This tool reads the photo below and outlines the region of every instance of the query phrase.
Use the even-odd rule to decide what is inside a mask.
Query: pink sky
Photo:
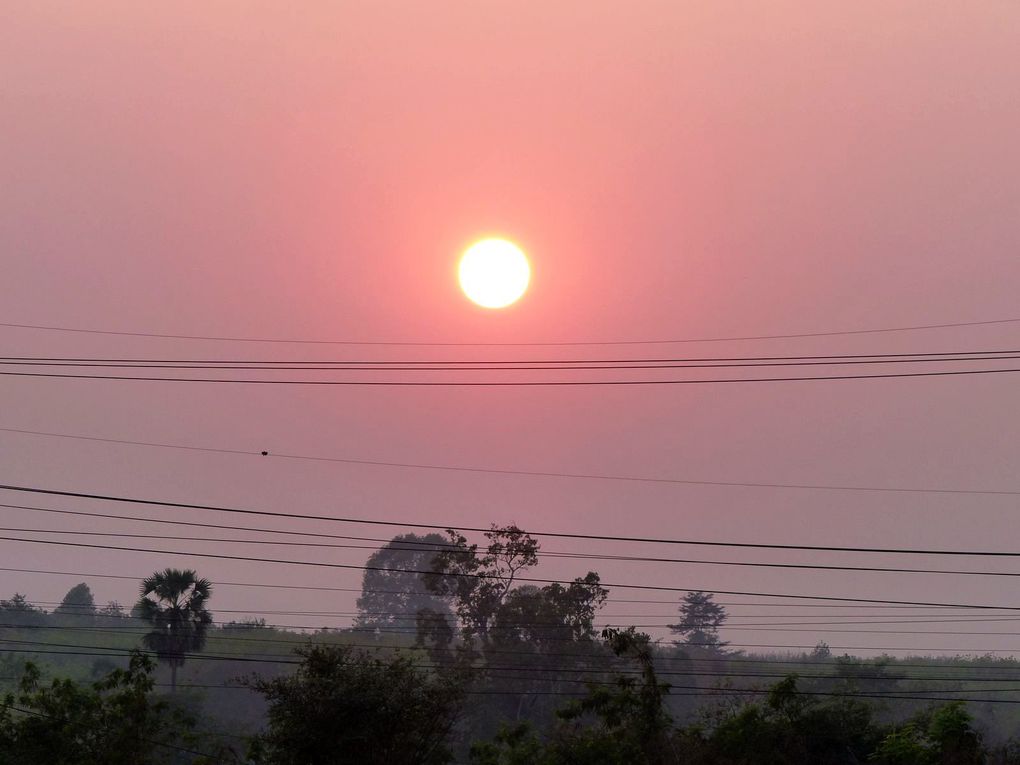
[[[366,340],[506,342],[671,338],[803,332],[1014,317],[1020,280],[1020,96],[1020,7],[1015,3],[815,3],[371,2],[300,4],[300,12],[275,3],[8,5],[0,15],[0,321],[188,334]],[[0,381],[0,426],[121,438],[388,460],[719,480],[1018,489],[1017,377],[651,389],[299,389],[11,379]],[[628,485],[403,471],[86,444],[0,433],[1,482],[179,500],[469,525],[514,521],[547,529],[786,542],[1018,548],[1014,499]],[[698,587],[1015,603],[1007,580],[841,575],[604,564],[604,578]],[[106,338],[5,329],[0,338],[7,355],[250,355],[267,358],[356,357],[363,351]],[[833,353],[1010,348],[1020,344],[1019,324],[992,328],[775,342],[676,346],[680,354]],[[462,247],[490,232],[511,236],[533,257],[533,289],[511,310],[487,313],[462,299],[453,276]],[[0,542],[1,565],[143,575],[172,561],[145,555],[58,551]],[[358,586],[356,575],[190,560],[210,578]],[[55,600],[81,578],[2,574],[0,593]],[[222,589],[213,601],[222,608],[281,608],[284,596]],[[98,597],[131,600],[133,584],[92,579]],[[61,526],[53,519],[1,509],[8,526]],[[956,637],[945,646],[1017,645],[1007,639]],[[917,637],[857,637],[874,645],[910,645]],[[427,357],[437,351],[391,348],[388,357]],[[552,564],[549,575],[583,574],[580,567]],[[304,609],[324,604],[319,594],[295,597]],[[357,563],[366,557],[352,550],[329,559]],[[337,596],[328,607],[347,611],[354,599]],[[762,641],[796,642],[800,637],[770,633]]]

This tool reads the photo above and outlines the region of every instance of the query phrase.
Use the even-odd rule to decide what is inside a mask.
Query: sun
[[[464,253],[460,261],[458,272],[460,286],[468,298],[480,306],[493,309],[506,307],[517,301],[528,288],[531,272],[529,260],[520,248],[508,240],[497,238],[489,238],[474,243]]]

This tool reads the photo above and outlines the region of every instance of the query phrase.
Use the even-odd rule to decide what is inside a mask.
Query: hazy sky
[[[995,2],[303,2],[279,3],[7,3],[0,9],[0,321],[160,333],[366,341],[540,342],[749,336],[1018,317],[1020,206],[1020,4]],[[1019,375],[663,388],[310,388],[0,379],[0,427],[276,452],[552,471],[601,472],[727,481],[1020,489]],[[790,543],[1019,548],[1015,497],[738,489],[457,474],[131,447],[0,433],[0,482],[297,512],[487,526],[491,521],[544,529]],[[606,580],[729,589],[1020,605],[1011,580],[592,562]],[[0,329],[4,354],[262,358],[489,358],[528,350],[316,347],[175,341]],[[359,585],[359,573],[0,543],[0,566],[140,576],[161,565],[193,565],[213,580]],[[685,356],[1018,348],[1020,325],[773,342],[708,343],[655,349]],[[519,242],[532,256],[533,289],[511,310],[491,312],[470,305],[453,278],[458,253],[475,238],[499,232]],[[731,632],[733,641],[835,645],[1020,648],[1020,638]],[[221,587],[212,601],[222,609],[350,610],[354,597]],[[131,602],[134,583],[77,576],[0,575],[0,592],[54,601],[81,578],[100,598]],[[143,531],[141,524],[88,522],[2,508],[5,527]],[[864,558],[671,549],[679,557],[866,562]],[[361,563],[367,551],[236,550]],[[662,554],[666,550],[548,541],[547,548]],[[1005,561],[911,561],[966,568],[1020,569]],[[608,613],[670,614],[670,606],[611,604]],[[541,567],[549,576],[581,575],[585,562]],[[109,506],[42,499],[36,505],[110,511]],[[223,550],[223,545],[153,541],[152,547]]]

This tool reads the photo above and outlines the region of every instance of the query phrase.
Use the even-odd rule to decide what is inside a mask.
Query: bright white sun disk
[[[511,304],[520,298],[527,289],[530,279],[530,266],[527,258],[521,249],[507,240],[492,238],[474,243],[462,256],[459,266],[459,282],[464,293],[475,303],[486,308],[501,308]]]

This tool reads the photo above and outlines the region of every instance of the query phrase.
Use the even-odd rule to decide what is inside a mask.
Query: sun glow
[[[458,271],[460,286],[469,299],[484,308],[503,308],[517,301],[527,289],[531,271],[529,262],[523,251],[513,243],[503,239],[491,238],[479,241],[469,247],[461,258]]]

